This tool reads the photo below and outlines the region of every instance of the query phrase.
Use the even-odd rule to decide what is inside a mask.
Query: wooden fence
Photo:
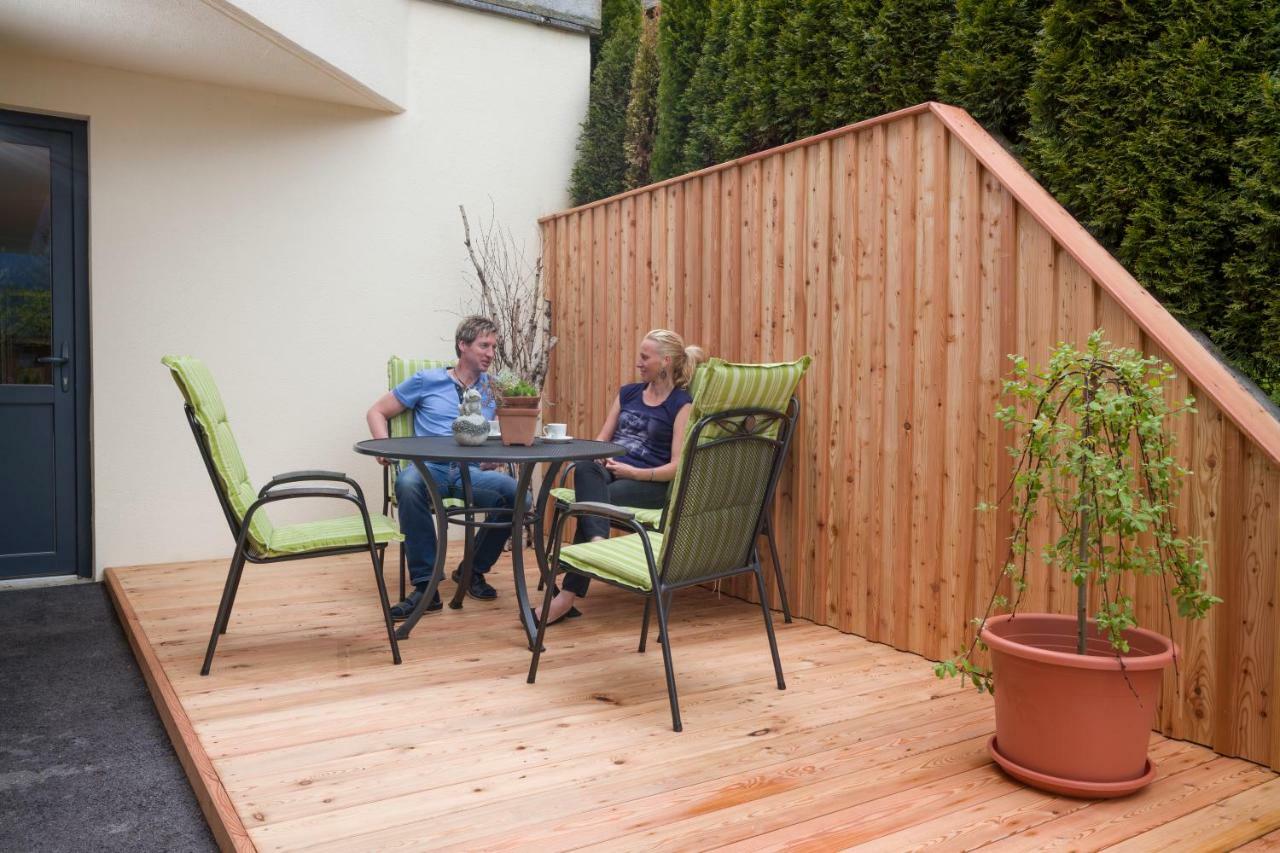
[[[774,361],[811,353],[815,364],[802,385],[804,413],[776,513],[792,609],[800,616],[934,659],[949,656],[967,641],[970,618],[982,611],[1011,527],[1009,516],[974,513],[1010,475],[1007,438],[994,419],[1007,353],[1021,353],[1040,364],[1058,340],[1082,343],[1091,329],[1103,326],[1110,339],[1167,359],[1180,368],[1176,392],[1197,397],[1199,414],[1179,419],[1179,454],[1194,473],[1176,514],[1181,530],[1206,539],[1213,591],[1225,600],[1205,622],[1171,628],[1182,649],[1180,685],[1169,675],[1159,716],[1160,731],[1280,769],[1280,714],[1271,699],[1280,688],[1280,621],[1276,609],[1280,556],[1280,425],[964,111],[939,104],[925,104],[541,219],[547,278],[559,342],[548,392],[575,435],[594,435],[619,384],[634,380],[634,351],[647,329],[666,326],[730,361]],[[1072,610],[1074,587],[1056,575],[1027,601],[1027,609]],[[1142,582],[1136,591],[1141,624],[1168,631],[1160,597]]]

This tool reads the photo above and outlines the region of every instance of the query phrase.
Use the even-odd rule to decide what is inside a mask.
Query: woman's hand
[[[606,470],[613,474],[616,478],[621,479],[641,480],[648,479],[649,469],[640,469],[633,466],[618,462],[613,459],[607,459],[604,463]]]

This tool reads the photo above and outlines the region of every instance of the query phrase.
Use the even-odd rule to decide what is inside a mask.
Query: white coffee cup
[[[488,421],[489,429],[489,434],[492,436],[500,435],[501,431],[500,427],[500,423],[497,419]]]
[[[545,437],[555,439],[561,439],[566,437],[567,433],[567,425],[564,423],[549,423],[544,426],[544,433]]]

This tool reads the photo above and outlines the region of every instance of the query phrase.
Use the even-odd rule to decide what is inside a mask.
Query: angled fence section
[[[773,361],[811,353],[815,363],[802,385],[804,414],[775,515],[793,610],[800,616],[934,659],[948,656],[967,641],[970,618],[982,611],[1011,529],[1009,515],[974,513],[1009,477],[1008,439],[994,419],[1009,352],[1042,364],[1057,341],[1083,342],[1093,327],[1105,328],[1110,339],[1171,361],[1180,370],[1175,393],[1195,395],[1199,412],[1176,425],[1182,462],[1196,473],[1182,493],[1177,517],[1181,531],[1207,540],[1213,591],[1225,600],[1207,621],[1171,629],[1183,652],[1178,685],[1169,675],[1159,716],[1160,731],[1280,769],[1280,613],[1280,425],[962,109],[927,103],[542,219],[544,253],[558,345],[548,394],[575,435],[594,435],[619,384],[633,380],[635,349],[648,328],[670,327],[715,355],[742,361]],[[1168,631],[1159,590],[1143,583],[1135,590],[1142,624]],[[1057,576],[1026,607],[1071,611],[1075,588]]]

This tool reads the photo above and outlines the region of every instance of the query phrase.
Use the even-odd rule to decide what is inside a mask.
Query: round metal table
[[[467,553],[472,553],[472,538],[476,529],[511,526],[512,563],[519,616],[531,649],[536,632],[525,583],[522,548],[524,525],[531,520],[534,525],[534,548],[541,575],[545,576],[548,571],[544,529],[545,511],[551,487],[564,463],[613,457],[625,454],[626,448],[613,443],[578,439],[561,442],[552,442],[537,438],[533,446],[505,445],[494,438],[479,446],[462,446],[447,436],[374,439],[359,442],[353,447],[357,453],[388,459],[409,461],[417,468],[429,493],[436,525],[437,545],[433,570],[429,586],[413,611],[396,632],[397,639],[407,639],[433,597],[443,576],[447,557],[447,527],[450,523],[465,526],[468,538]],[[486,508],[473,506],[468,465],[480,463],[512,464],[518,467],[515,506],[511,508]],[[463,507],[446,508],[438,485],[425,466],[429,463],[458,463],[463,487]],[[524,497],[529,490],[534,466],[539,463],[549,463],[531,513],[527,512]],[[460,609],[471,575],[471,559],[467,560],[450,608]],[[509,520],[493,521],[490,516],[510,515]]]

